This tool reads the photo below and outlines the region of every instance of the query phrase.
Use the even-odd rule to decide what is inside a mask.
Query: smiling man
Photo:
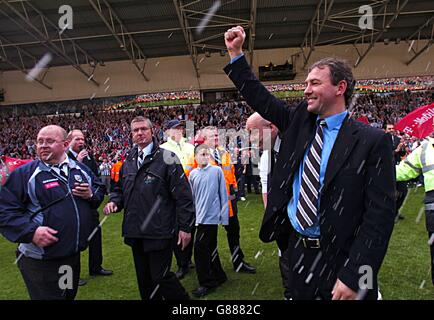
[[[290,296],[294,299],[376,299],[378,290],[377,276],[387,249],[394,223],[395,202],[394,198],[395,182],[391,139],[390,135],[350,118],[347,110],[355,84],[351,69],[346,62],[333,58],[325,58],[312,65],[306,78],[305,101],[288,109],[284,103],[273,96],[256,78],[243,55],[242,48],[246,34],[241,26],[229,29],[225,34],[225,42],[231,58],[230,64],[225,67],[225,71],[249,104],[265,119],[274,124],[282,135],[282,143],[273,173],[267,205],[260,232],[260,238],[265,242],[276,240],[282,252],[288,254]],[[368,284],[363,283],[366,276],[370,279]]]
[[[17,264],[28,290],[31,299],[41,300],[74,299],[77,292],[80,270],[80,251],[84,251],[88,244],[87,240],[93,230],[91,219],[92,210],[97,209],[104,197],[105,189],[98,179],[86,166],[67,157],[65,152],[68,147],[65,130],[59,126],[51,125],[43,128],[39,131],[36,142],[39,159],[22,166],[13,171],[0,193],[0,233],[12,242],[19,243],[17,254]],[[61,284],[65,266],[69,267],[70,273],[67,282],[63,288]]]

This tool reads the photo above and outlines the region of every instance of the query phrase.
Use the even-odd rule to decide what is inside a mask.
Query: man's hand
[[[59,232],[55,230],[48,227],[38,227],[35,232],[32,241],[35,245],[41,248],[43,248],[51,245],[58,241],[58,238],[54,237],[53,235],[58,233]]]
[[[191,239],[191,233],[187,233],[183,231],[179,231],[178,238],[177,246],[181,244],[181,250],[184,250],[185,247],[187,247]]]
[[[237,26],[227,30],[225,33],[225,43],[231,58],[232,59],[241,54],[242,54],[242,47],[246,37],[244,30],[241,26]]]
[[[332,300],[355,300],[357,297],[357,292],[354,291],[348,287],[342,282],[338,279],[337,280],[333,289],[332,294],[333,295]]]
[[[110,214],[118,211],[118,209],[117,205],[113,202],[108,202],[110,203],[107,203],[103,210],[103,211],[105,215],[109,215]]]
[[[87,151],[84,149],[80,151],[77,156],[77,162],[78,160],[81,164],[83,161],[85,157],[86,159],[89,155],[88,151]]]
[[[73,196],[74,195],[86,200],[90,199],[92,196],[92,191],[88,183],[80,183],[79,185],[77,182],[74,189],[72,189]]]

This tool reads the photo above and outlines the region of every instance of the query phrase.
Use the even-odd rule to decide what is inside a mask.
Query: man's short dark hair
[[[315,68],[323,69],[325,66],[329,67],[331,79],[332,84],[336,86],[342,80],[346,81],[347,86],[345,93],[344,92],[345,103],[348,108],[353,93],[356,81],[354,78],[351,67],[346,60],[335,58],[329,57],[320,60],[311,65],[308,71],[309,73]]]
[[[144,121],[148,123],[149,128],[152,128],[153,127],[152,123],[149,118],[141,116],[138,116],[134,118],[133,119],[131,122],[131,128],[133,124],[134,123],[141,122],[145,122]]]

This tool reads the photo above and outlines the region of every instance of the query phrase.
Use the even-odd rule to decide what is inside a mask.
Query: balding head
[[[38,136],[42,133],[43,134],[47,134],[53,135],[62,140],[66,140],[67,136],[67,134],[66,130],[61,127],[57,125],[49,125],[40,129]]]
[[[83,149],[85,144],[85,140],[84,135],[82,131],[77,129],[74,129],[69,132],[67,136],[67,140],[69,141],[69,146],[74,152],[78,153]]]
[[[270,126],[271,122],[270,122],[262,117],[259,113],[255,112],[247,119],[246,124],[246,128],[247,130],[256,129],[262,129],[266,128]]]
[[[261,150],[272,148],[275,142],[276,138],[278,134],[278,128],[269,121],[263,118],[259,113],[256,112],[247,119],[246,124],[246,128],[249,132],[249,135],[251,143],[257,144]]]
[[[59,163],[63,161],[65,157],[65,151],[68,147],[67,134],[65,130],[59,126],[55,125],[50,125],[42,128],[39,132],[37,138],[37,153],[41,160],[49,164],[55,164]]]

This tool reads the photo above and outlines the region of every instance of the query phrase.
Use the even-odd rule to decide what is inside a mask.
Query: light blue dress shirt
[[[346,116],[349,112],[345,111],[344,112],[325,118],[327,126],[323,130],[324,134],[320,168],[320,191],[323,185],[326,170],[329,158],[337,137],[339,131]],[[304,166],[310,146],[305,153],[303,160],[300,165],[298,172],[295,174],[293,184],[293,196],[288,204],[287,209],[289,219],[292,225],[297,232],[307,237],[316,238],[320,236],[320,227],[319,218],[311,227],[307,227],[304,231],[296,219],[296,215],[297,205],[299,198],[303,170]],[[318,206],[318,211],[320,207],[320,197],[319,195]],[[317,126],[320,120],[318,115]]]
[[[140,153],[140,151],[142,151],[144,154],[144,158],[150,154],[151,154],[153,147],[153,142],[152,142],[146,146],[146,147],[141,150],[140,148],[139,146],[138,149],[138,153]]]
[[[241,53],[241,54],[237,56],[232,59],[231,58],[230,64],[234,63],[236,61],[245,55],[243,54],[245,53]]]

